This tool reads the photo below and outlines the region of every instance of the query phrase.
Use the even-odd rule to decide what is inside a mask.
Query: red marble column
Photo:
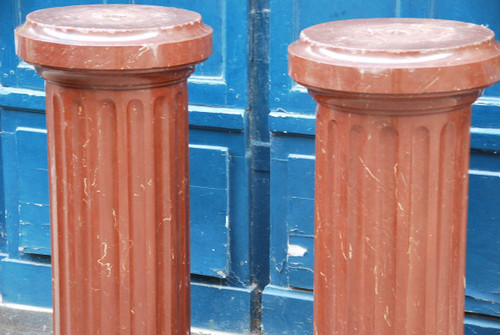
[[[46,96],[51,208],[54,322],[56,334],[190,334],[189,242],[187,78],[192,73],[194,64],[207,58],[211,52],[211,28],[203,24],[198,13],[173,8],[126,5],[98,5],[46,9],[29,14],[26,23],[16,30],[18,54],[28,62],[36,65],[38,72],[46,81]]]
[[[289,47],[289,72],[293,79],[307,87],[317,103],[316,152],[314,330],[316,335],[382,335],[463,334],[465,270],[466,223],[471,105],[485,88],[500,79],[500,49],[491,31],[484,27],[454,21],[409,19],[371,19],[332,22],[311,27],[303,31],[299,40]]]

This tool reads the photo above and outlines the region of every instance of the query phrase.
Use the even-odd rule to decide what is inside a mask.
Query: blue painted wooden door
[[[76,4],[101,3],[135,3],[182,7],[200,12],[206,22],[214,28],[214,55],[199,67],[190,81],[190,116],[192,287],[192,326],[244,333],[260,329],[266,334],[312,334],[313,222],[314,188],[314,104],[303,87],[292,82],[287,74],[286,46],[297,38],[303,28],[322,22],[352,18],[405,16],[446,18],[485,24],[500,34],[500,3],[493,0],[380,0],[374,1],[348,0],[250,0],[246,1],[224,0],[203,1],[198,0],[3,0],[0,15],[0,115],[1,145],[0,218],[0,292],[5,302],[42,306],[51,306],[50,271],[50,221],[48,213],[48,192],[43,82],[31,66],[20,61],[14,54],[13,28],[23,22],[27,13],[40,8]],[[500,334],[500,224],[500,169],[500,85],[489,89],[474,107],[471,152],[468,252],[467,257],[467,334]]]

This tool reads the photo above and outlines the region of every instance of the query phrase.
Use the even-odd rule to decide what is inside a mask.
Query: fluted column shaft
[[[189,201],[187,79],[194,69],[194,65],[207,59],[212,51],[212,29],[203,23],[199,13],[171,7],[140,5],[105,5],[72,6],[44,9],[27,14],[24,24],[15,29],[17,55],[34,66],[46,82],[46,108],[49,164],[53,283],[54,327],[55,335],[109,335],[113,334],[190,335]]]
[[[394,18],[378,18],[327,22],[302,30],[299,40],[289,45],[289,73],[293,79],[306,87],[317,102],[316,153],[314,319],[314,335],[463,335],[466,225],[471,106],[485,88],[500,80],[500,47],[492,31],[482,26],[462,22],[430,19]]]
[[[154,75],[118,73],[85,75],[42,69],[41,73],[47,81],[47,119],[52,227],[55,321],[55,334],[188,334],[190,328],[188,194],[188,159],[187,78],[193,68],[178,71],[165,71]]]
[[[312,93],[319,103],[317,111],[316,159],[315,302],[315,334],[403,334],[407,335],[436,334],[463,334],[466,221],[469,145],[470,105],[479,95],[478,91],[453,96],[429,95],[417,98],[406,96],[381,97],[376,95],[332,94]]]

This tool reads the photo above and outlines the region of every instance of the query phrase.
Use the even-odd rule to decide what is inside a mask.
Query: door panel
[[[46,130],[37,128],[19,127],[15,131],[16,143],[16,147],[17,167],[23,167],[18,170],[18,197],[19,231],[20,240],[19,243],[19,251],[33,254],[50,255],[50,224],[49,209],[47,153],[46,136]]]
[[[191,272],[196,274],[217,277],[226,278],[229,273],[230,258],[229,249],[229,158],[228,148],[222,147],[190,145],[190,178],[191,254]]]

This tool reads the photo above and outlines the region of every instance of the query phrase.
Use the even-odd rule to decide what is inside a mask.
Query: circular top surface
[[[111,70],[118,69],[141,69],[177,66],[199,62],[207,58],[211,53],[211,41],[212,29],[203,23],[201,17],[198,13],[182,9],[157,6],[139,5],[83,5],[44,9],[29,14],[24,25],[16,29],[17,54],[26,61],[40,66],[65,68]],[[61,54],[67,56],[63,60]]]
[[[319,88],[371,93],[418,93],[451,91],[489,86],[499,79],[500,49],[494,38],[494,33],[486,27],[468,23],[443,20],[390,18],[392,19],[368,19],[337,21],[316,25],[302,31],[300,39],[289,46],[289,70],[291,77],[302,84]]]
[[[368,20],[339,21],[316,25],[304,30],[301,35],[302,39],[312,44],[319,43],[335,48],[353,51],[364,51],[368,52],[381,51],[390,53],[417,52],[430,52],[439,49],[457,48],[486,41],[494,37],[493,32],[485,27],[463,22],[440,20],[416,19],[372,19]]]
[[[170,8],[154,6],[107,5],[99,5],[95,6],[74,6],[50,8],[34,12],[29,15],[29,20],[34,23],[47,28],[61,31],[65,28],[81,29],[94,31],[101,30],[125,30],[138,29],[167,28],[197,21],[201,21],[201,16],[197,13],[175,8]]]

